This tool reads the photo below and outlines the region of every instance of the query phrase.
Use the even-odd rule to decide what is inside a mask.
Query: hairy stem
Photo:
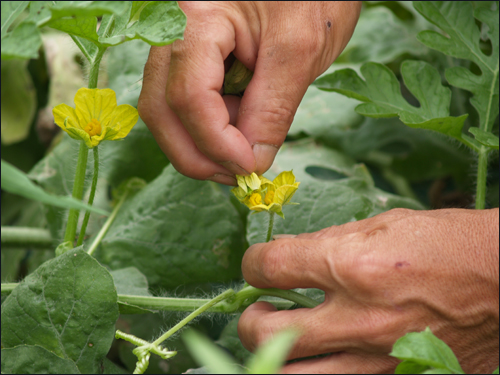
[[[103,56],[107,48],[108,47],[99,47],[98,51],[96,55],[93,59],[94,60],[89,60],[90,66],[89,76],[88,87],[90,89],[97,88],[99,70],[100,68],[100,64]]]
[[[73,188],[72,197],[76,199],[81,200],[82,198],[87,164],[88,154],[89,149],[87,147],[84,141],[81,141],[76,169],[75,178]],[[65,235],[64,240],[65,242],[69,241],[72,245],[75,238],[77,225],[80,209],[70,209],[69,211]]]
[[[179,330],[192,320],[196,318],[199,315],[207,310],[214,305],[234,295],[235,293],[233,289],[228,289],[223,293],[208,302],[196,310],[178,323],[168,331],[155,341],[154,340],[153,345],[159,345],[169,337]]]
[[[266,242],[269,242],[271,240],[272,236],[274,221],[274,217],[275,213],[273,212],[269,212],[269,223],[267,235],[266,240]]]
[[[40,249],[54,247],[54,242],[49,231],[45,229],[24,227],[19,227],[1,226],[1,246],[7,248],[25,248],[27,247]]]
[[[93,255],[98,246],[116,217],[117,214],[127,197],[129,191],[125,191],[113,209],[110,215],[103,226],[91,245],[87,252],[89,255]]]
[[[99,163],[99,159],[98,148],[97,146],[93,148],[94,164],[94,170],[93,177],[90,194],[88,202],[88,205],[92,206],[94,200],[96,189],[98,179]],[[83,242],[90,215],[90,211],[86,211],[78,239],[77,246],[80,246]]]
[[[487,147],[481,146],[478,156],[477,184],[476,187],[476,196],[475,209],[485,209],[486,191],[487,167],[488,155],[489,151]]]
[[[15,288],[19,283],[2,283],[1,286],[1,293],[4,294],[10,294]]]

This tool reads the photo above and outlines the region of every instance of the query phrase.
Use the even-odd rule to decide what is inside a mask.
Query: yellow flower
[[[251,210],[258,212],[265,211],[274,212],[284,218],[282,207],[289,204],[296,204],[290,202],[291,199],[301,182],[296,182],[292,171],[281,172],[273,181],[271,181],[254,173],[249,176],[237,176],[238,187],[232,189],[232,191],[240,202],[246,205]]]
[[[53,108],[53,113],[56,124],[69,134],[72,138],[85,141],[87,147],[92,148],[96,146],[103,140],[115,140],[125,138],[138,120],[138,111],[132,106],[125,104],[117,106],[116,95],[114,91],[110,89],[96,89],[80,88],[77,92],[74,99],[75,105],[75,109],[65,104],[60,104]]]

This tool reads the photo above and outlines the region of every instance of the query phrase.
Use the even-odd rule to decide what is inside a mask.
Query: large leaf
[[[21,141],[28,137],[30,129],[35,113],[37,103],[36,98],[36,92],[30,75],[27,69],[27,61],[10,61],[1,61],[1,140],[3,145],[7,145]]]
[[[412,362],[418,365],[426,366],[430,369],[444,370],[449,373],[460,374],[464,373],[460,366],[458,361],[452,350],[441,340],[434,335],[427,326],[426,331],[409,333],[397,340],[390,355],[407,362]],[[400,365],[399,372],[404,368],[409,368],[409,363]]]
[[[476,140],[485,146],[489,147],[490,148],[498,150],[499,148],[499,137],[490,132],[483,131],[481,128],[476,128],[474,127],[469,129],[469,132],[473,134]]]
[[[470,2],[440,1],[414,2],[415,8],[428,20],[447,33],[447,37],[434,31],[424,31],[418,34],[418,39],[427,46],[451,56],[472,61],[480,68],[482,75],[473,74],[470,70],[460,66],[448,68],[445,73],[446,78],[451,85],[471,91],[474,95],[471,99],[471,103],[479,113],[481,130],[490,131],[498,114],[499,86],[499,15],[498,2],[490,2],[490,8],[479,7],[475,11]],[[491,56],[486,54],[480,48],[481,33],[475,22],[475,17],[487,26],[486,34],[491,42],[492,48]],[[494,6],[495,10],[490,9]]]
[[[36,185],[21,171],[10,164],[2,160],[1,163],[1,186],[3,190],[50,205],[66,208],[71,208],[83,210],[88,210],[103,215],[107,215],[107,212],[98,208],[90,206],[74,198],[66,196],[57,196],[47,193],[43,189]]]
[[[318,136],[319,140],[353,158],[373,166],[390,168],[394,172],[405,178],[410,182],[419,182],[453,175],[458,182],[468,180],[472,163],[471,153],[452,139],[434,132],[411,128],[402,124],[397,118],[385,119],[365,118],[360,127],[347,129],[333,128],[328,132]]]
[[[117,296],[111,275],[97,261],[82,250],[77,248],[69,251],[58,257],[45,263],[21,282],[6,299],[2,305],[2,343],[5,348],[11,348],[21,345],[38,345],[62,358],[73,361],[82,373],[97,373],[101,364],[109,350],[114,337],[114,328],[118,315]]]
[[[346,48],[340,57],[341,62],[347,60],[354,63],[366,62],[370,61],[382,63],[387,63],[404,54],[411,54],[415,56],[419,56],[425,54],[429,50],[416,41],[415,35],[421,30],[421,23],[401,20],[389,9],[384,6],[377,6],[363,10],[361,13],[353,35]],[[397,34],[397,38],[393,37]]]
[[[210,182],[196,181],[182,176],[171,167],[167,167],[161,175],[124,204],[122,211],[109,230],[102,243],[101,257],[104,263],[115,269],[134,266],[147,276],[150,286],[176,287],[181,284],[204,282],[228,281],[240,276],[240,263],[243,251],[243,223],[228,197],[221,192],[216,184]]]
[[[323,90],[338,92],[346,96],[366,102],[356,107],[356,111],[362,115],[376,118],[383,117],[392,117],[399,116],[402,122],[411,127],[434,130],[457,139],[462,140],[462,128],[467,115],[456,117],[449,116],[449,108],[451,96],[451,90],[441,85],[441,78],[437,70],[427,63],[420,61],[405,61],[400,68],[406,86],[419,102],[421,107],[416,107],[408,103],[402,96],[398,80],[392,71],[383,65],[376,63],[366,63],[360,68],[365,80],[361,79],[352,69],[341,70],[320,78],[314,82],[315,86]]]
[[[48,350],[40,346],[34,345],[20,345],[15,347],[1,350],[1,368],[2,374],[39,374],[43,373],[52,374],[80,374],[79,369],[72,360],[63,358]]]
[[[1,56],[2,60],[7,59],[12,59],[16,58],[23,59],[38,58],[38,51],[42,43],[39,31],[35,24],[31,23],[23,23],[10,32],[1,40]]]
[[[28,5],[30,1],[1,1],[1,40],[5,37],[9,28],[16,19],[24,10]]]
[[[111,19],[115,16],[105,16],[102,21],[104,25],[114,23],[114,27],[110,28],[109,32],[100,33],[99,42],[103,45],[117,45],[133,39],[141,39],[151,45],[161,46],[169,44],[178,39],[182,39],[184,30],[186,25],[186,17],[175,1],[134,1],[129,11],[122,16]]]

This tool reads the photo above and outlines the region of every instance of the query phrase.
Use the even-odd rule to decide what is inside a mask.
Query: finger
[[[165,97],[165,91],[170,59],[170,46],[165,47],[152,47],[145,67],[143,85],[138,104],[138,109],[141,117],[146,124],[161,148],[177,171],[192,178],[205,180],[210,179],[214,181],[234,186],[236,182],[231,172],[208,158],[199,151],[189,134],[173,111],[168,107]]]
[[[269,288],[273,287],[282,289],[303,288],[317,288],[329,291],[336,284],[332,279],[327,260],[328,250],[324,245],[323,241],[291,238],[292,239],[281,239],[262,244],[255,244],[247,250],[242,261],[242,268],[244,279],[250,284],[258,288]]]
[[[224,60],[235,47],[235,34],[233,26],[227,18],[214,16],[207,19],[205,14],[200,14],[201,10],[197,8],[190,11],[191,18],[203,21],[194,27],[186,27],[185,40],[174,43],[172,49],[172,57],[166,91],[167,103],[177,115],[200,151],[210,159],[219,163],[235,174],[245,175],[255,171],[255,160],[250,144],[238,129],[230,124],[230,118],[225,103],[219,92],[222,86],[224,78]]]
[[[241,104],[237,127],[252,146],[256,162],[256,174],[263,174],[272,164],[276,154],[284,141],[292,122],[296,111],[311,81],[309,62],[312,56],[302,59],[297,58],[291,45],[281,42],[277,47],[274,38],[261,47],[252,79],[245,91]]]
[[[238,334],[245,348],[252,351],[274,337],[275,334],[284,330],[296,330],[300,336],[288,354],[287,358],[292,359],[348,350],[359,350],[356,345],[364,346],[363,341],[358,339],[360,330],[355,325],[349,323],[354,319],[351,309],[322,305],[312,309],[303,308],[292,310],[277,311],[274,306],[266,302],[257,302],[246,309],[241,316],[238,323]]]
[[[308,374],[319,373],[342,374],[373,373],[386,373],[384,374],[394,373],[394,371],[400,361],[398,359],[384,355],[362,354],[357,354],[345,352],[335,353],[322,358],[305,360],[286,365],[281,369],[281,373],[299,374],[301,373]]]

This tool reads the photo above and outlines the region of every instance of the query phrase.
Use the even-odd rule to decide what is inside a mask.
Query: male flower
[[[138,120],[138,111],[132,106],[125,104],[117,106],[116,95],[114,91],[110,89],[96,89],[80,88],[77,92],[74,99],[75,105],[75,109],[65,104],[60,104],[53,108],[53,113],[56,124],[69,134],[72,138],[84,141],[88,148],[92,148],[98,145],[102,140],[115,140],[125,138]]]
[[[299,186],[300,182],[296,182],[292,171],[286,171],[281,173],[272,181],[253,173],[249,176],[237,176],[238,183],[238,187],[231,189],[238,200],[255,212],[267,211],[276,213],[283,218],[282,206],[290,204],[295,204],[290,202],[292,197]]]

